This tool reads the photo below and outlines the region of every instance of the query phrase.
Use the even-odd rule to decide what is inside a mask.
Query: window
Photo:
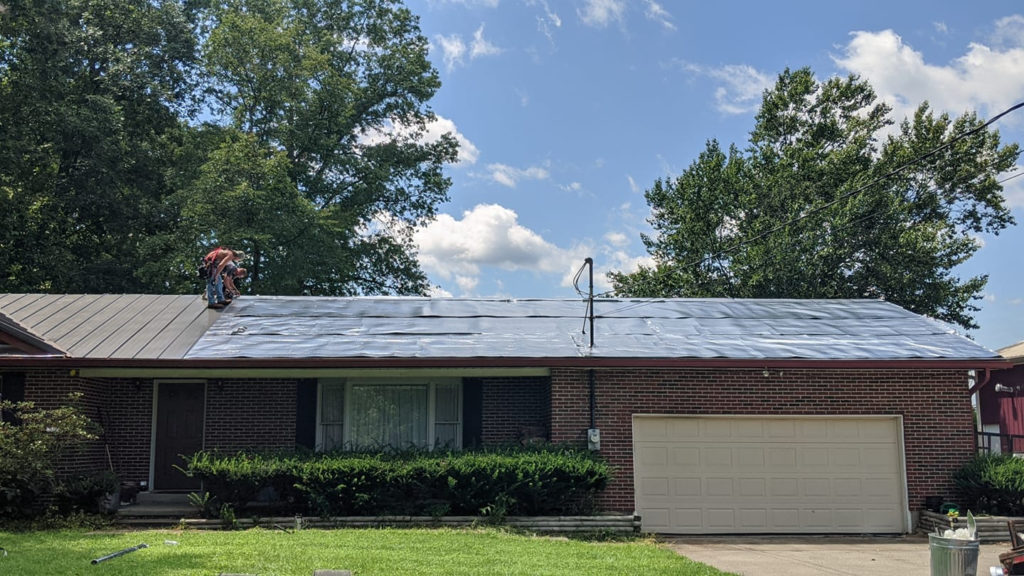
[[[461,382],[457,380],[351,380],[325,379],[320,382],[317,435],[317,449],[322,450],[364,448],[461,448],[462,430]]]
[[[25,401],[25,374],[20,372],[16,373],[8,372],[6,373],[0,373],[0,400],[4,400],[15,403]],[[13,413],[6,411],[0,411],[0,420],[10,422],[18,422]]]

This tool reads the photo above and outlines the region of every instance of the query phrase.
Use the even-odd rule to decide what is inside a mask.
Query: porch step
[[[134,504],[122,505],[117,510],[117,521],[141,518],[146,519],[161,519],[165,521],[169,519],[192,518],[198,517],[198,510],[188,502],[188,495],[181,493],[165,493],[143,492],[138,494]]]

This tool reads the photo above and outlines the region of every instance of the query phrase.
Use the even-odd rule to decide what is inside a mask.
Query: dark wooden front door
[[[198,481],[187,477],[173,465],[184,467],[185,463],[180,455],[189,455],[203,448],[205,392],[205,383],[160,383],[158,387],[154,481],[153,489],[162,491],[171,490],[190,491],[199,489],[200,485]]]

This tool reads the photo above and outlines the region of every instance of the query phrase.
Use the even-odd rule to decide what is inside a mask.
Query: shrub
[[[373,515],[404,515],[437,516],[440,510],[447,514],[488,516],[574,514],[591,513],[595,494],[605,488],[610,477],[609,466],[589,452],[562,447],[504,449],[470,452],[425,452],[300,454],[296,453],[269,454],[246,452],[227,454],[200,452],[188,459],[187,474],[203,480],[205,489],[215,498],[238,507],[245,506],[263,487],[272,486],[286,512],[303,512],[320,516]]]
[[[6,416],[0,423],[0,518],[15,519],[37,516],[45,511],[46,496],[53,494],[57,482],[55,472],[58,460],[69,451],[95,438],[95,425],[75,406],[80,394],[74,394],[69,397],[69,404],[55,409],[39,409],[31,402],[0,402],[0,411]]]
[[[98,473],[83,475],[64,479],[58,482],[54,490],[58,507],[61,514],[66,515],[76,512],[91,514],[107,513],[104,500],[117,492],[119,488],[119,482],[115,474],[109,471],[104,471]]]
[[[954,473],[954,481],[962,507],[986,514],[1019,516],[1024,514],[1024,459],[1003,454],[978,455]]]

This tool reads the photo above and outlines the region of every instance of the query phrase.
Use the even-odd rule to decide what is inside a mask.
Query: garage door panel
[[[763,469],[765,465],[765,452],[764,447],[737,447],[735,453],[735,457],[737,464],[741,469],[746,470],[756,469],[759,470]]]
[[[691,439],[700,437],[700,422],[696,420],[685,420],[675,419],[667,428],[670,439]]]
[[[894,418],[710,417],[638,416],[634,418],[634,440],[637,507],[645,530],[669,533],[833,533],[904,532],[906,509],[898,420]],[[645,419],[662,423],[647,425]],[[656,437],[644,436],[648,430]]]
[[[799,484],[799,478],[769,478],[770,491],[769,496],[776,497],[796,497],[800,495]]]
[[[673,495],[686,497],[687,496],[692,496],[697,497],[702,496],[701,483],[702,485],[701,478],[676,478],[675,481]]]
[[[692,447],[690,448],[672,448],[673,463],[675,468],[680,471],[693,470],[699,469],[700,463],[700,448]]]
[[[732,478],[710,477],[705,480],[705,489],[704,494],[708,496],[733,496],[733,482]]]
[[[643,479],[640,484],[641,494],[646,497],[668,496],[669,494],[668,488],[669,482],[669,478],[649,477]]]
[[[796,466],[797,460],[797,451],[795,447],[773,447],[765,448],[766,463],[768,470],[791,470]]]
[[[755,496],[762,497],[766,496],[766,479],[762,478],[740,478],[738,481],[738,495],[745,497],[753,497]]]
[[[732,449],[727,447],[709,447],[701,450],[701,468],[704,470],[730,470],[733,464],[732,453]]]
[[[667,462],[667,447],[660,445],[646,445],[641,447],[637,455],[642,466],[664,466]]]

